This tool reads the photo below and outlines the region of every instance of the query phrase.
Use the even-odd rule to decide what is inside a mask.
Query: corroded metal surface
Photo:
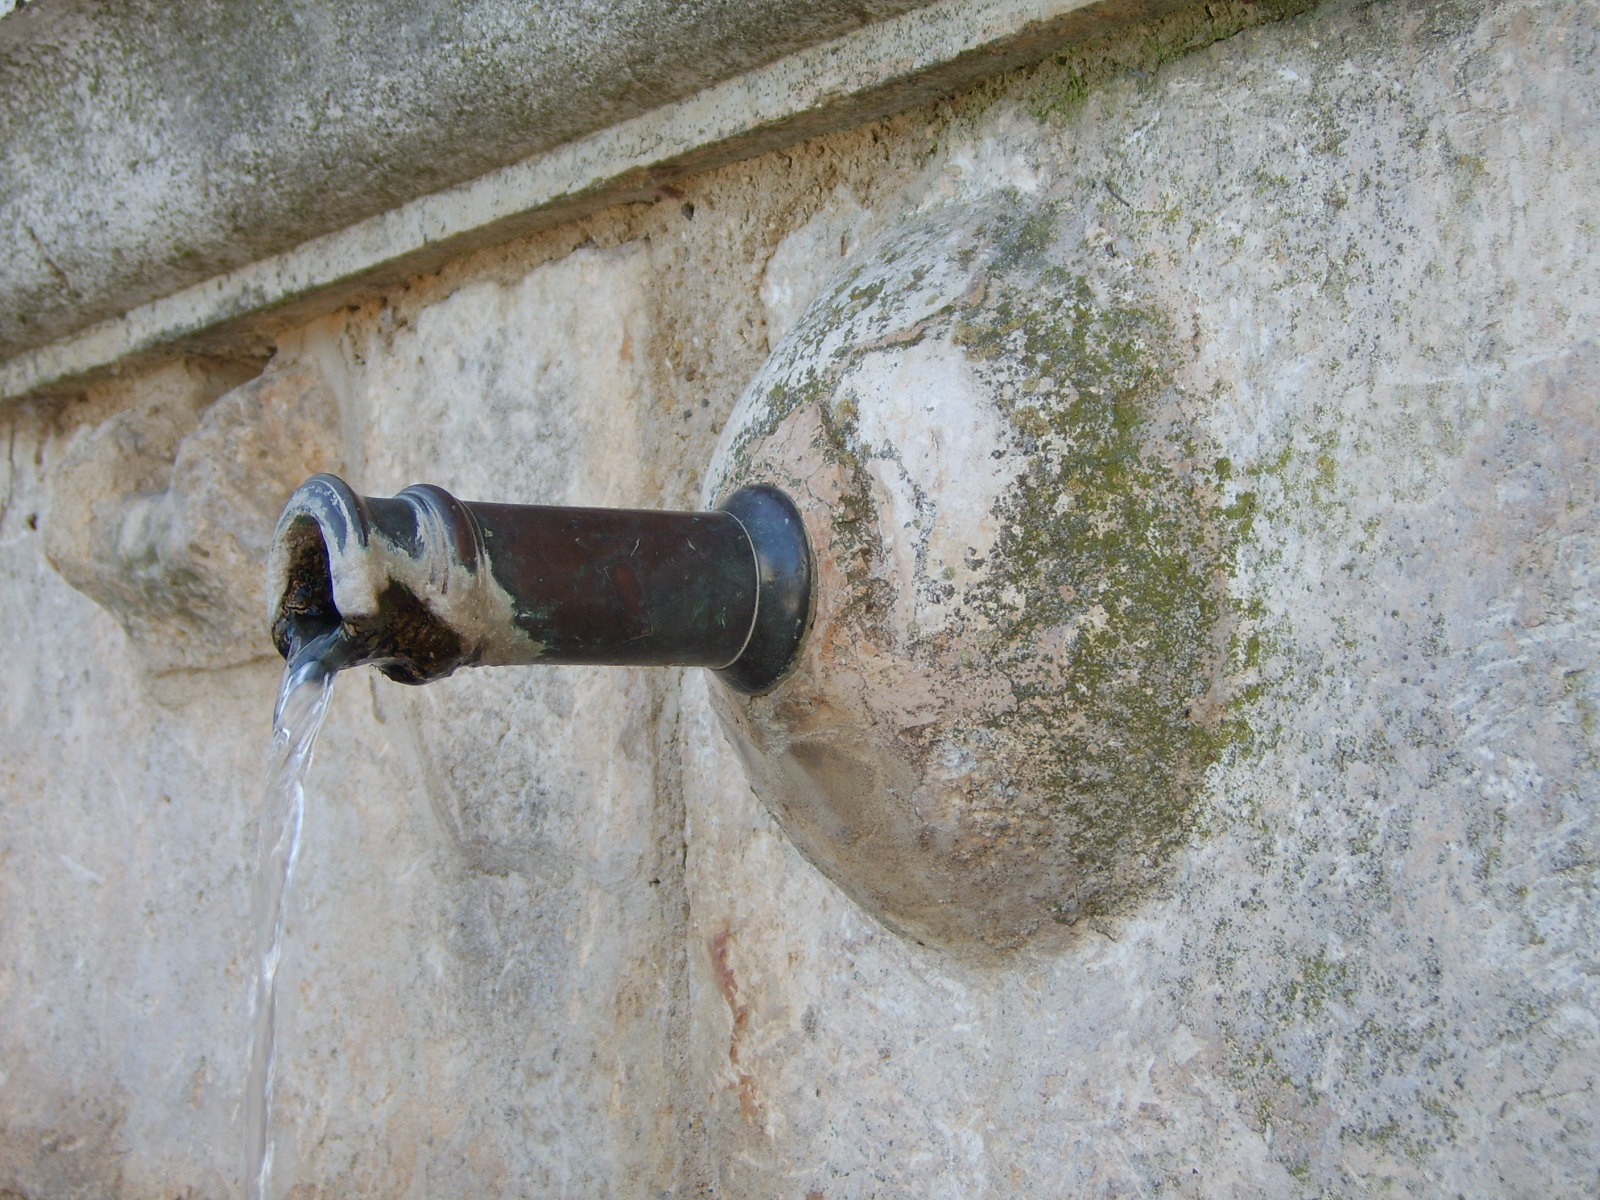
[[[784,676],[804,634],[810,607],[809,555],[802,526],[789,500],[772,487],[746,487],[729,498],[726,509],[700,513],[460,502],[441,488],[418,484],[389,499],[361,497],[334,476],[318,475],[297,489],[280,520],[270,565],[273,642],[287,658],[296,646],[319,640],[324,657],[341,667],[371,664],[396,681],[417,684],[445,677],[464,665],[681,665],[713,668],[740,691],[765,692]]]

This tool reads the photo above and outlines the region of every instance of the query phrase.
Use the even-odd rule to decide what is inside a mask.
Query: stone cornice
[[[396,201],[361,219],[215,270],[184,286],[158,287],[171,276],[153,268],[144,285],[154,293],[119,308],[113,271],[85,282],[47,244],[27,215],[30,205],[40,217],[68,183],[37,162],[1,206],[16,209],[10,225],[23,230],[9,254],[41,258],[37,270],[0,272],[0,312],[21,313],[39,287],[40,271],[51,276],[60,293],[53,321],[65,331],[0,361],[0,397],[61,392],[109,369],[180,349],[236,345],[264,320],[313,312],[437,266],[453,256],[630,199],[655,198],[670,179],[898,111],[1053,52],[1120,23],[1143,20],[1179,4],[1176,0],[943,0],[859,28],[450,186]],[[75,233],[76,252],[117,235],[110,213]],[[50,4],[18,11],[0,25],[50,13]],[[257,219],[248,209],[232,218],[243,226]],[[92,99],[79,100],[84,115],[96,112]],[[104,253],[115,266],[120,252],[112,245]],[[0,55],[18,53],[0,37]]]

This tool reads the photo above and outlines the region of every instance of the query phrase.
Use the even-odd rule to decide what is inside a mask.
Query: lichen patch
[[[1159,882],[1175,852],[1197,832],[1202,775],[1241,729],[1229,720],[1225,673],[1237,622],[1229,588],[1233,550],[1248,531],[1251,504],[1197,420],[1204,403],[1175,383],[1179,352],[1165,316],[1123,274],[1099,269],[1060,207],[1015,192],[923,212],[848,263],[791,330],[732,418],[718,463],[719,489],[762,478],[792,489],[809,518],[822,578],[814,634],[792,681],[771,698],[722,701],[735,727],[767,749],[747,756],[759,792],[811,859],[884,921],[919,939],[987,952],[1135,904]],[[831,762],[824,775],[780,749],[787,745]],[[852,814],[844,823],[816,818],[826,808]],[[831,739],[850,753],[826,754]]]

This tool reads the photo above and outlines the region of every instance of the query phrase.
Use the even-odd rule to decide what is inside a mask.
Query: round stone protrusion
[[[1175,384],[1176,351],[1164,316],[1124,273],[1089,252],[1066,209],[1009,196],[917,214],[847,262],[785,337],[737,406],[712,467],[711,498],[756,481],[775,484],[794,498],[808,527],[817,577],[813,625],[790,677],[769,695],[749,697],[719,688],[714,702],[745,764],[752,787],[806,856],[869,912],[912,939],[979,955],[1006,950],[1096,915],[1129,911],[1160,886],[1176,853],[1194,835],[1203,774],[1228,740],[1224,679],[1229,624],[1228,567],[1249,506],[1225,501],[1226,462],[1207,452],[1197,416],[1202,402]]]

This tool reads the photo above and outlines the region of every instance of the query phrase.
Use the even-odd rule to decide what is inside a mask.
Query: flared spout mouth
[[[770,690],[790,670],[810,619],[812,561],[802,522],[792,503],[777,489],[758,485],[739,490],[717,511],[696,513],[464,503],[437,487],[417,484],[388,499],[359,496],[337,476],[317,475],[295,490],[279,520],[269,561],[272,638],[285,659],[315,659],[328,671],[370,663],[400,683],[425,683],[469,665],[558,664],[689,665],[711,667],[734,689],[755,693]]]
[[[476,629],[483,597],[476,595],[481,551],[475,525],[460,503],[436,487],[411,487],[392,499],[362,498],[336,476],[317,474],[295,491],[280,517],[269,562],[272,638],[285,659],[314,653],[331,671],[370,663],[398,682],[421,683],[440,678],[476,661],[483,646],[464,635]]]

